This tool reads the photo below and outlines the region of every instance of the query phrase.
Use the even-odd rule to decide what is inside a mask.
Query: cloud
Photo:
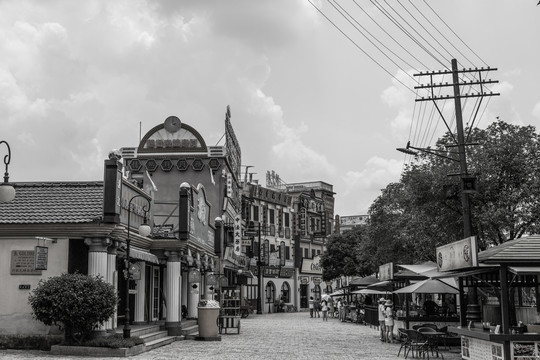
[[[535,104],[531,113],[532,113],[533,116],[540,120],[540,102],[539,102]]]

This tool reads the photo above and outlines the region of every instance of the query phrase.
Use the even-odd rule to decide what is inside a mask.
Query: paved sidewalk
[[[377,329],[329,318],[327,323],[320,318],[310,318],[307,312],[300,313],[286,313],[253,315],[241,320],[241,334],[223,334],[221,342],[209,342],[189,340],[181,341],[129,358],[138,360],[215,359],[233,360],[242,359],[304,359],[308,360],[351,359],[396,359],[400,344],[389,344],[380,342]],[[41,351],[28,352],[11,350],[0,350],[0,359],[51,359],[58,358]],[[443,350],[444,360],[461,360],[458,349],[454,347],[451,352]],[[81,357],[61,357],[67,360],[83,359]],[[108,358],[112,360],[126,358]],[[404,359],[402,353],[399,359]]]

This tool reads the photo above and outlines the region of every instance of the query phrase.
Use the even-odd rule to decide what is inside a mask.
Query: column
[[[181,267],[179,252],[173,251],[166,251],[165,254],[167,257],[167,267],[166,271],[167,275],[166,284],[166,320],[165,325],[169,336],[177,336],[181,335],[181,326],[180,297]]]
[[[109,238],[85,238],[84,243],[89,247],[88,258],[88,275],[96,276],[100,276],[107,280],[107,270],[108,256],[107,249],[112,243]],[[105,323],[97,328],[97,332],[103,332],[107,329]]]
[[[193,319],[198,319],[198,304],[200,297],[200,285],[201,287],[200,281],[194,282],[190,282],[188,285],[188,318]],[[189,272],[191,277],[192,270],[198,272],[199,280],[200,278],[200,273],[197,267],[192,267]]]
[[[136,286],[137,292],[135,296],[135,303],[134,324],[145,324],[145,317],[144,319],[145,312],[145,307],[144,309],[145,304],[146,286],[146,280],[145,261],[140,261],[136,263],[140,270],[140,279],[136,281]]]
[[[116,265],[117,249],[120,244],[118,241],[113,241],[111,245],[107,250],[107,274],[106,281],[113,285],[117,294],[118,292],[118,273],[116,269]],[[117,325],[117,307],[114,313],[110,320],[108,320],[105,324],[107,331],[111,332],[115,332]]]

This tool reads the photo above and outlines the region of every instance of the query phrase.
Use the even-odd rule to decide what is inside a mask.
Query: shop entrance
[[[301,284],[300,287],[300,308],[308,308],[308,284]]]

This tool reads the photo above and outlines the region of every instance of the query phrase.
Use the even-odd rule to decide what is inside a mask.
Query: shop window
[[[321,290],[320,285],[315,285],[313,289],[314,297],[315,300],[320,300],[321,298]]]

